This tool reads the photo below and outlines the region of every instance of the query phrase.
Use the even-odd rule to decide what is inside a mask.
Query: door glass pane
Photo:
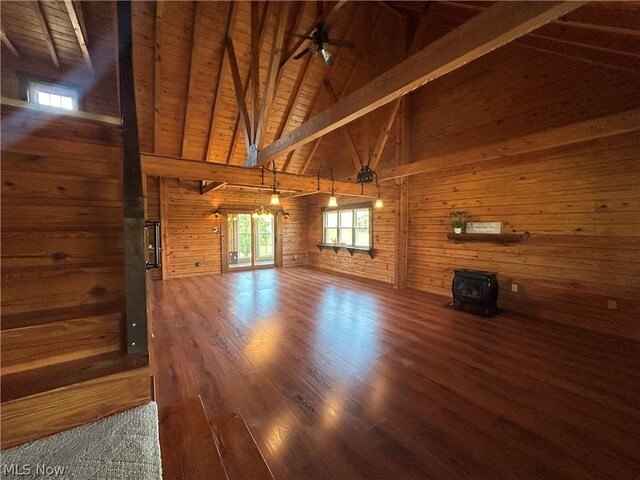
[[[339,243],[347,245],[353,245],[353,229],[351,228],[340,228],[339,231],[340,236]]]
[[[251,266],[252,262],[252,250],[251,246],[252,238],[252,226],[250,214],[235,214],[228,216],[229,234],[229,267],[234,268]]]
[[[340,227],[343,228],[349,228],[353,227],[353,210],[346,210],[340,212]]]
[[[274,264],[274,217],[271,215],[263,215],[265,216],[260,216],[256,219],[257,225],[257,231],[256,260],[255,264],[260,265]]]

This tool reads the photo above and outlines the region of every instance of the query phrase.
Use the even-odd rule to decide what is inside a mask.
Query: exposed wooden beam
[[[79,1],[76,6],[72,0],[64,0],[65,5],[81,51],[86,65],[91,73],[94,74],[94,69],[88,48],[87,37],[87,32],[83,30],[79,17],[83,17],[83,15],[76,12],[76,8],[81,9],[82,7]]]
[[[585,4],[580,1],[568,2],[533,2],[521,3],[499,2],[429,45],[408,59],[384,73],[338,103],[322,112],[307,122],[258,153],[258,165],[264,165],[274,158],[324,135],[406,94],[435,79],[440,77],[541,26]]]
[[[36,19],[39,25],[48,48],[51,59],[55,67],[59,69],[60,68],[60,64],[50,32],[48,25],[46,21],[42,10],[42,6],[39,0],[36,0],[30,3],[35,13]]]
[[[355,140],[349,128],[349,124],[344,126],[344,131],[342,136],[346,142],[347,146],[351,152],[351,157],[354,167],[358,171],[362,167],[363,161],[359,154]],[[335,102],[340,101],[329,79],[328,78],[323,82],[326,88]],[[366,148],[362,151],[364,152],[363,157],[367,159],[368,153]]]
[[[258,120],[259,114],[259,89],[260,65],[259,58],[261,47],[259,35],[259,2],[255,1],[251,3],[250,13],[251,11],[251,55],[250,53],[251,87],[250,91],[251,97],[251,108],[249,112],[251,125],[251,145],[257,145],[256,139],[257,135]],[[267,15],[267,10],[264,15]]]
[[[227,155],[226,162],[228,165],[234,156],[239,132],[239,127],[241,116],[239,109],[236,116],[230,144]],[[266,20],[268,16],[268,13],[271,2],[267,1],[265,5],[260,28],[260,43],[263,42],[266,30]],[[249,69],[244,83],[243,90],[245,93],[245,103],[248,96],[249,84],[251,80],[251,69]],[[232,3],[238,3],[233,0]]]
[[[19,58],[20,58],[20,56],[17,50],[9,38],[5,31],[3,27],[0,26],[0,35],[2,43],[4,44],[7,49],[11,52],[14,57]]]
[[[404,100],[403,96],[394,101],[383,124],[383,129],[378,138],[371,157],[368,160],[369,167],[374,171],[377,167],[379,162],[397,114],[400,109],[401,104]],[[407,56],[410,57],[419,51],[422,47],[427,29],[428,19],[427,15],[429,3],[423,11],[420,17],[410,45]]]
[[[252,142],[251,125],[245,101],[245,96],[242,85],[235,52],[232,39],[229,37],[226,38],[226,48],[229,60],[229,64],[231,71],[242,125],[245,138],[246,149],[248,155]]]
[[[276,138],[280,138],[291,120],[294,108],[300,98],[301,88],[306,78],[312,58],[313,57],[308,55],[303,66],[300,70],[296,79],[296,82],[288,99],[288,102],[281,122],[276,133]]]
[[[318,23],[324,23],[325,21],[329,21],[346,2],[346,0],[339,0],[323,15],[319,16],[307,30],[304,34],[306,36],[310,36]],[[281,68],[285,66],[293,57],[297,52],[308,40],[303,38],[300,38],[294,45],[284,56],[281,62]]]
[[[285,32],[291,3],[286,1],[282,6],[273,42],[269,65],[267,73],[265,89],[260,107],[255,143],[259,149],[263,148],[265,130],[280,76],[279,74],[280,68],[280,60],[282,53]]]
[[[204,7],[207,3],[203,2],[195,2],[195,7],[192,22],[191,53],[189,63],[188,77],[187,98],[185,103],[181,145],[181,155],[186,156],[185,149],[189,124],[189,120],[193,104],[192,99],[193,90],[196,76],[194,71],[196,66],[198,52],[195,46],[201,28],[197,27],[202,24],[199,21],[203,14]],[[198,98],[195,100],[199,102],[202,100]]]
[[[219,164],[166,156],[143,153],[141,155],[143,172],[148,175],[153,175],[165,178],[174,178],[198,181],[202,180],[259,186],[264,186],[261,182],[261,172],[257,169],[251,169],[244,167]],[[292,174],[280,172],[278,176],[279,187],[285,190],[314,192],[318,190],[317,177]],[[361,195],[361,185],[354,183],[335,180],[336,193],[342,194]],[[397,187],[393,185],[384,186],[384,193],[386,198],[397,198]],[[321,178],[319,191],[326,193],[331,192],[331,179]],[[370,197],[377,196],[375,185],[369,184],[364,186],[364,195]]]
[[[199,184],[199,187],[200,195],[204,195],[209,192],[217,190],[227,185],[227,182],[208,182],[201,180]]]
[[[640,108],[626,111],[602,117],[583,121],[564,126],[541,131],[508,140],[473,148],[466,151],[453,153],[430,158],[411,163],[399,165],[379,171],[380,182],[439,170],[443,165],[452,166],[464,165],[484,160],[488,160],[554,148],[586,141],[640,130]]]

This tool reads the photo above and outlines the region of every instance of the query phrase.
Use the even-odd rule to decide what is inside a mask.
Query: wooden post
[[[130,1],[122,1],[117,3],[118,23],[118,31],[120,106],[123,134],[123,182],[125,265],[126,321],[127,337],[127,354],[148,352],[147,337],[146,274],[145,264],[144,205],[142,168],[140,157],[133,71],[132,40],[132,17]]]
[[[399,188],[399,198],[397,202],[396,215],[395,256],[394,288],[400,290],[407,287],[408,279],[408,235],[409,223],[408,178],[404,177],[397,181]],[[409,163],[409,118],[408,97],[405,96],[401,101],[400,110],[399,139],[397,152],[398,162],[401,164]]]

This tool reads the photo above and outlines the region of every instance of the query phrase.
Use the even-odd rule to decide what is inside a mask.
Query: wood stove
[[[494,316],[498,311],[497,302],[499,290],[497,279],[497,273],[470,269],[455,270],[455,274],[452,285],[453,301],[453,305],[455,309],[466,311],[488,317]]]

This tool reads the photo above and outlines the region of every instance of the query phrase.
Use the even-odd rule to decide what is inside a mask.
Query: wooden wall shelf
[[[345,250],[352,256],[357,252],[361,252],[367,254],[373,259],[375,255],[374,249],[370,248],[361,247],[357,247],[342,245],[328,244],[318,243],[317,246],[321,251],[328,249],[333,250],[336,254],[341,250]]]
[[[451,233],[447,234],[447,239],[459,242],[486,242],[507,244],[521,242],[523,237],[523,234],[508,234],[510,233],[502,234],[466,234],[468,233],[456,234]]]

